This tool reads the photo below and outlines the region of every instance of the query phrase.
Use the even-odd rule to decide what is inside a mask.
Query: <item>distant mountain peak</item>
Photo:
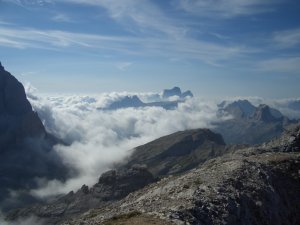
[[[109,105],[108,109],[112,110],[122,108],[137,107],[141,107],[145,106],[145,103],[142,102],[137,95],[132,95],[134,96],[125,96],[120,99],[119,100],[114,102],[110,105]]]
[[[222,102],[219,107],[223,107],[225,111],[229,112],[231,114],[236,118],[249,117],[255,112],[256,108],[247,100],[238,100],[228,104],[226,102]]]
[[[176,86],[170,89],[164,89],[163,92],[162,97],[165,99],[175,96],[177,96],[182,99],[185,99],[183,98],[190,96],[188,97],[193,97],[192,91],[188,90],[182,93],[181,89],[178,87]]]
[[[260,104],[262,105],[259,105],[254,115],[254,118],[257,120],[265,122],[272,122],[278,120],[272,115],[271,110],[269,106],[265,104]]]
[[[0,70],[4,70],[4,68],[1,63],[1,60],[0,62]]]

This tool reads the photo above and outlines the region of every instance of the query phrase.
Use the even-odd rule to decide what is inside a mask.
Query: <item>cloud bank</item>
[[[65,164],[79,171],[79,175],[63,184],[55,180],[50,181],[38,179],[41,188],[37,190],[33,190],[31,194],[42,197],[59,193],[66,193],[72,190],[76,190],[84,184],[91,185],[96,182],[101,173],[110,168],[113,164],[122,160],[129,155],[131,150],[135,147],[146,143],[159,137],[181,130],[197,128],[211,128],[213,123],[225,119],[217,117],[217,104],[194,98],[189,99],[185,102],[179,104],[177,109],[168,111],[160,107],[129,108],[114,110],[100,110],[98,109],[130,93],[108,93],[96,96],[84,96],[70,95],[50,96],[37,95],[32,88],[27,86],[27,94],[34,108],[38,113],[45,125],[47,130],[63,140],[70,144],[70,146],[65,146],[59,145],[54,148],[62,158]],[[146,94],[144,93],[140,95],[143,99],[152,98],[153,94]]]

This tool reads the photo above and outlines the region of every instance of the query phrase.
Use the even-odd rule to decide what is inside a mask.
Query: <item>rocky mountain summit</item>
[[[17,79],[4,69],[0,62],[0,170],[1,174],[0,179],[0,206],[3,204],[9,208],[11,204],[16,204],[10,200],[4,204],[2,201],[9,198],[9,191],[26,190],[36,186],[35,179],[46,177],[52,179],[63,179],[67,173],[62,163],[57,155],[51,150],[53,145],[59,140],[47,133],[37,113],[33,111],[31,105],[26,97],[23,85]]]
[[[281,114],[281,112],[268,106],[264,104],[260,105],[256,107],[246,100],[239,100],[229,104],[222,102],[219,106],[219,111],[220,115],[228,115],[232,117],[231,119],[223,121],[219,123],[215,124],[216,126],[213,130],[218,133],[222,134],[226,143],[233,144],[260,144],[264,142],[268,141],[275,137],[279,137],[286,128],[292,124],[298,123],[297,121],[289,119]]]
[[[189,90],[184,92],[183,93],[179,87],[174,87],[171,89],[167,89],[163,90],[162,98],[165,99],[167,99],[171,97],[180,97],[178,98],[183,99],[187,97],[193,97],[193,95],[191,91]]]
[[[136,220],[143,224],[153,225],[174,224],[234,224],[238,224],[295,225],[300,223],[300,151],[300,124],[298,126],[285,133],[281,138],[257,147],[244,148],[207,161],[201,166],[179,176],[169,176],[130,194],[125,198],[110,205],[89,211],[78,218],[65,222],[64,225],[121,224],[136,224]]]

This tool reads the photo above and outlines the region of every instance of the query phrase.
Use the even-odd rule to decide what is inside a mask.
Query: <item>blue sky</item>
[[[5,68],[23,82],[29,82],[41,92],[62,93],[91,93],[115,91],[128,91],[132,92],[149,91],[156,92],[176,85],[186,89],[190,89],[198,96],[212,97],[229,96],[258,96],[270,98],[300,97],[300,2],[293,0],[0,0],[0,59]]]

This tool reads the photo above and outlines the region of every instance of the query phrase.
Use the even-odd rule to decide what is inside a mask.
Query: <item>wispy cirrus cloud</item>
[[[93,34],[69,32],[58,30],[42,30],[30,28],[17,28],[19,27],[9,28],[0,26],[0,45],[8,47],[19,48],[38,48],[59,50],[62,49],[72,49],[76,48],[101,52],[107,50],[122,53],[133,56],[140,55],[148,57],[154,56],[159,57],[172,58],[180,56],[180,58],[195,59],[212,65],[216,65],[223,61],[230,60],[235,57],[239,56],[243,54],[251,53],[252,50],[242,46],[234,45],[221,45],[197,40],[186,37],[179,40],[168,38],[163,39],[152,37],[147,38],[128,36],[110,36]]]
[[[132,29],[134,25],[139,32],[144,32],[148,34],[150,32],[146,29],[151,29],[175,38],[180,38],[185,35],[187,28],[179,26],[172,20],[165,15],[158,6],[151,1],[147,0],[121,0],[123,1],[115,0],[63,0],[64,2],[80,4],[85,5],[89,5],[99,7],[106,9],[110,17],[114,20],[124,25],[129,24],[128,28]],[[61,2],[60,0],[55,2]]]
[[[95,47],[97,44],[109,42],[127,42],[133,39],[128,39],[120,37],[108,36],[95,35],[91,34],[79,33],[69,32],[58,30],[42,30],[31,28],[20,28],[16,27],[14,28],[0,27],[0,40],[8,40],[12,43],[16,43],[15,47],[10,45],[4,41],[0,43],[2,45],[9,47],[32,48],[43,48],[47,46],[58,47],[65,47],[65,48],[73,46],[90,47]],[[98,45],[98,48],[104,48],[105,44],[101,45]]]
[[[247,15],[258,14],[260,13],[274,11],[277,4],[282,3],[282,0],[224,0],[175,0],[174,3],[176,7],[185,11],[196,15],[205,17],[222,18],[230,18],[243,15]]]
[[[71,17],[66,14],[62,13],[58,13],[51,18],[51,19],[56,22],[75,22]]]
[[[263,71],[270,72],[275,72],[292,73],[299,74],[300,68],[300,57],[277,57],[279,58],[274,58],[266,60],[263,61],[258,64],[258,69]]]
[[[2,0],[3,2],[10,3],[17,5],[21,7],[26,7],[24,8],[35,6],[44,6],[48,4],[52,4],[54,2],[51,0]]]
[[[126,71],[129,67],[133,65],[133,62],[122,62],[120,63],[119,63],[116,65],[118,69],[122,71]]]
[[[276,32],[273,36],[273,40],[276,45],[281,48],[291,48],[300,45],[300,28],[298,28],[294,29],[281,31]]]

